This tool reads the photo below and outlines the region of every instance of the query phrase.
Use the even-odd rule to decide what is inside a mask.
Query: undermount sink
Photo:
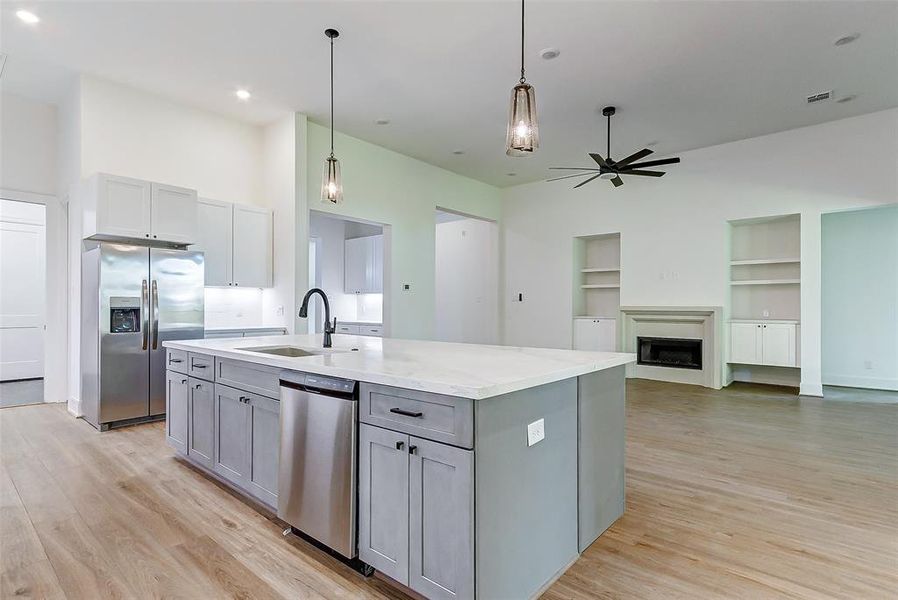
[[[269,354],[288,357],[302,357],[326,354],[334,352],[326,349],[316,350],[310,350],[293,346],[270,346],[268,347],[261,347],[239,348],[242,350],[253,352]]]

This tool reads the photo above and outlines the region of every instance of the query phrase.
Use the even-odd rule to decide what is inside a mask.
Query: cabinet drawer
[[[403,389],[373,384],[362,383],[360,387],[360,421],[366,423],[466,448],[473,447],[473,401],[468,399]]]
[[[188,369],[187,373],[192,376],[209,381],[214,381],[214,357],[207,355],[190,352],[188,355]]]
[[[188,354],[185,350],[171,349],[167,349],[166,362],[166,368],[168,370],[183,374],[188,374]]]
[[[336,329],[336,333],[347,334],[359,334],[359,326],[353,325],[342,324],[338,322]]]
[[[279,369],[246,362],[218,358],[215,363],[215,379],[217,383],[252,392],[275,399],[279,399]]]
[[[378,337],[382,336],[382,325],[358,325],[359,335]]]

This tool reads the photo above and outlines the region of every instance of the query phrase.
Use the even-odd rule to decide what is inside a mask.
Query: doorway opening
[[[438,208],[435,214],[435,340],[442,341],[487,344],[499,344],[499,236],[496,222]]]
[[[44,391],[46,308],[46,207],[42,204],[0,199],[0,408],[44,402]]]
[[[349,218],[311,210],[309,222],[309,287],[320,287],[329,297],[331,319],[337,318],[336,333],[374,337],[383,337],[385,331],[384,308],[387,304],[388,290],[388,273],[386,256],[389,244],[387,225]],[[323,303],[317,295],[309,306],[308,333],[319,333],[323,332],[324,312]]]

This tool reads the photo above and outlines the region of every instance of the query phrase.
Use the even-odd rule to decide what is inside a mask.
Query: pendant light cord
[[[606,154],[606,160],[610,158],[610,127],[611,117],[610,113],[607,117],[607,121]]]
[[[330,123],[331,127],[330,138],[330,157],[334,158],[334,79],[333,52],[334,38],[330,36],[330,97]]]
[[[522,0],[521,5],[521,74],[520,83],[525,83],[525,0]]]

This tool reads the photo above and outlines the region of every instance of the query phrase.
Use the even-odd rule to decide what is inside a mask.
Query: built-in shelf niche
[[[574,238],[573,315],[594,317],[617,318],[620,306],[620,232]]]
[[[800,289],[801,273],[800,250],[800,215],[787,215],[783,216],[735,221],[730,222],[731,255],[730,268],[731,319],[782,320],[800,321]]]

